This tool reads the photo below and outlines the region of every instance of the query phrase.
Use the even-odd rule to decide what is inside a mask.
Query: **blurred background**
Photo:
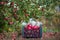
[[[43,29],[43,33],[42,38],[38,38],[38,39],[32,38],[32,40],[41,40],[39,39],[43,40],[60,40],[60,0],[0,0],[0,39],[5,40],[5,39],[10,40],[12,39],[13,40],[14,37],[15,37],[16,40],[31,40],[31,38],[27,39],[26,38],[22,38],[21,32],[21,28],[22,26],[21,25],[23,21],[24,21],[28,22],[30,18],[34,18],[38,17],[39,18],[39,22],[40,20],[43,24],[42,29]],[[11,37],[13,36],[12,35],[16,35],[15,36]]]

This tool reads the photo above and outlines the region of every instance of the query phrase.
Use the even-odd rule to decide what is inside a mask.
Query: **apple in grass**
[[[0,2],[1,5],[4,5],[5,2]]]
[[[30,14],[25,14],[26,17],[30,16],[28,15]]]
[[[17,14],[15,13],[12,15],[17,16]]]
[[[17,8],[14,8],[13,11],[14,13],[17,12]]]
[[[7,17],[5,17],[4,20],[9,20],[9,18]]]
[[[13,14],[15,19],[16,18],[18,17],[16,13]]]
[[[54,37],[54,33],[52,32],[47,32],[46,35],[47,33],[46,37],[48,38]],[[50,37],[48,37],[48,36],[49,36]]]
[[[12,35],[12,40],[16,40],[16,35],[17,37],[16,33],[13,32]]]
[[[27,10],[25,9],[23,11],[25,14]]]
[[[15,13],[13,14],[15,19],[18,20],[19,20],[19,18],[17,14]]]
[[[10,6],[11,4],[12,8],[14,6],[14,2],[11,2]]]
[[[52,32],[48,32],[50,33],[46,33],[51,37],[52,37],[54,33]]]
[[[7,16],[6,18],[5,16],[4,20],[8,20]]]
[[[41,10],[44,11],[45,9],[44,10],[43,6]]]
[[[10,25],[11,25],[15,22],[11,21],[7,23],[9,24]]]

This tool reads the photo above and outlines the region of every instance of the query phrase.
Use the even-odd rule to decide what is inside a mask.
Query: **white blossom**
[[[56,6],[55,9],[57,12],[60,12],[60,7],[58,6]]]
[[[32,5],[36,5],[33,3],[29,4]]]
[[[43,6],[40,6],[41,9]]]
[[[46,5],[44,5],[42,6],[46,8]]]
[[[23,21],[22,26],[26,26],[27,24],[28,23],[24,22]]]
[[[6,4],[8,5],[6,6],[10,6],[11,2],[10,2]]]
[[[17,4],[14,4],[14,8],[17,8]]]
[[[17,10],[19,10],[19,6],[17,6]]]
[[[37,9],[40,10],[40,8]]]

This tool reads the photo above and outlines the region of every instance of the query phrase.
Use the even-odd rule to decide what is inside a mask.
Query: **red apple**
[[[26,9],[24,9],[23,12],[26,13]]]
[[[25,14],[26,17],[30,15],[29,14]]]
[[[28,24],[27,27],[32,27],[32,25],[30,24]]]
[[[40,9],[43,11],[44,11],[44,8]]]
[[[12,40],[15,40],[17,35],[15,34],[18,34],[14,32],[13,34],[12,32]]]
[[[34,26],[33,29],[39,29],[39,27],[38,26]]]
[[[11,25],[14,23],[12,21],[8,23]]]
[[[12,8],[14,6],[14,2],[11,2],[10,6],[11,4]]]
[[[29,23],[27,26],[27,29],[31,29],[32,27],[31,23],[30,25]]]
[[[6,17],[5,16],[4,20],[8,20],[10,18]]]
[[[14,12],[14,16],[17,16],[16,12],[15,14]]]
[[[17,8],[15,8],[14,7],[13,12],[16,12],[17,10]]]
[[[2,4],[3,6],[4,2],[0,2],[0,4]]]

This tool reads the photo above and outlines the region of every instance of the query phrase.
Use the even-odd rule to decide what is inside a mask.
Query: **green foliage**
[[[1,27],[4,26],[3,29],[1,29],[2,30],[4,29],[4,30],[8,30],[8,28],[12,28],[14,32],[16,30],[16,28],[21,28],[21,22],[23,19],[24,21],[28,22],[28,19],[32,17],[39,17],[39,18],[43,16],[44,16],[50,20],[52,19],[52,17],[56,13],[54,12],[54,8],[55,8],[56,4],[57,3],[57,5],[59,5],[59,3],[57,3],[57,2],[60,2],[57,0],[57,2],[56,2],[56,0],[35,0],[36,1],[32,0],[30,1],[30,0],[12,0],[8,2],[7,4],[4,4],[4,5],[0,5],[0,25]],[[14,5],[17,4],[19,10],[14,9]],[[10,6],[9,5],[7,6],[8,3],[10,2],[13,2],[13,5],[10,4]],[[4,20],[4,18],[6,18],[7,17],[8,20]],[[0,1],[3,1],[6,2],[6,0],[0,0]],[[46,28],[43,30],[46,31]],[[42,8],[40,8],[40,6],[42,6]],[[11,25],[9,23],[13,23]],[[40,9],[38,10],[39,7]],[[53,12],[51,10],[53,10]],[[16,11],[15,13],[14,11]],[[46,5],[44,6],[44,5]]]
[[[47,27],[44,27],[43,30],[43,32],[47,32]]]

